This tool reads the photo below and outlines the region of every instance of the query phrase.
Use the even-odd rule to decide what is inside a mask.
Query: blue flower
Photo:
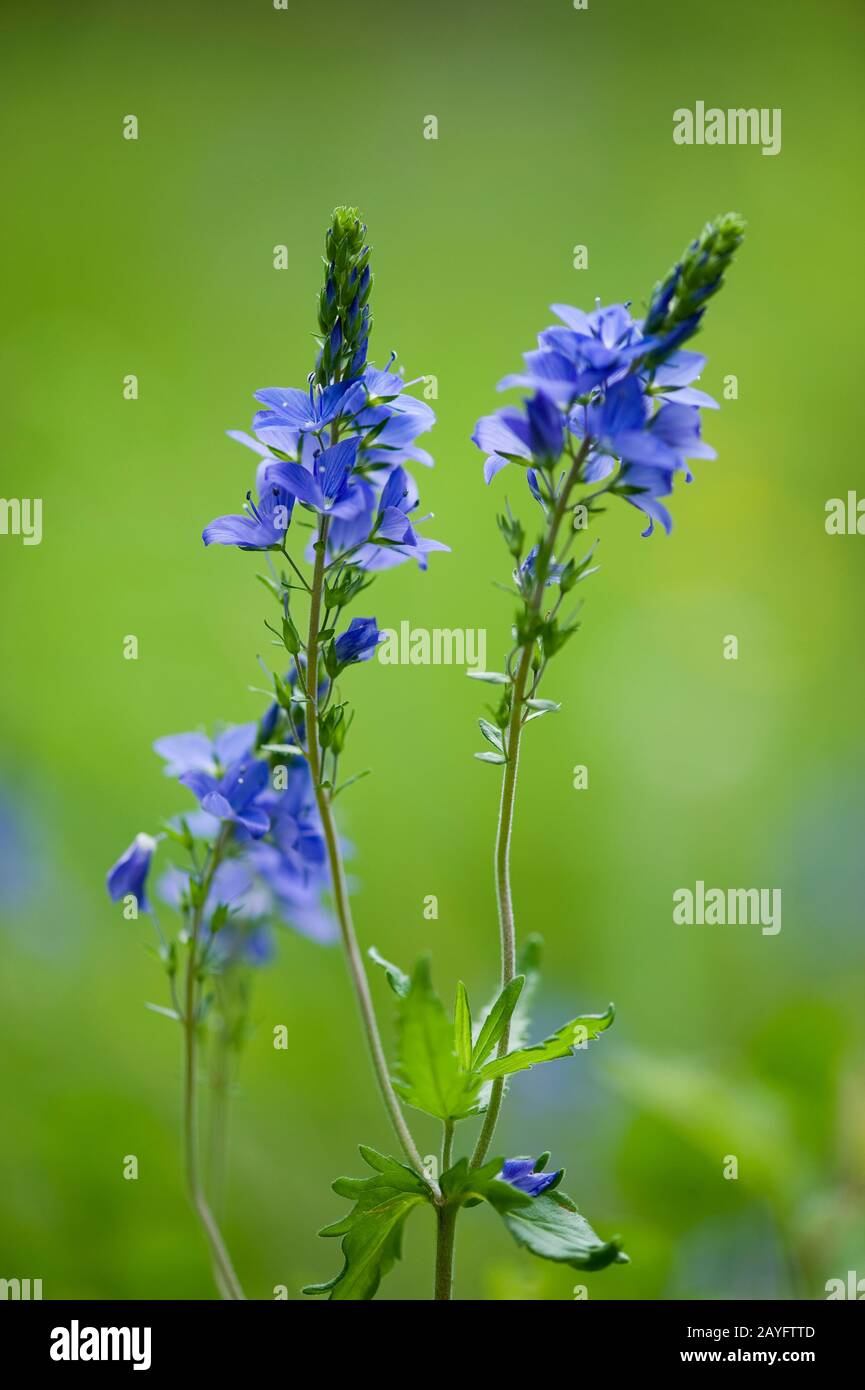
[[[515,407],[507,407],[491,415],[482,417],[477,424],[471,440],[487,455],[484,466],[484,479],[488,485],[499,471],[510,462],[529,463],[533,457],[529,437],[528,419]]]
[[[655,414],[650,414],[650,405],[636,377],[629,376],[611,388],[599,403],[591,404],[584,413],[585,423],[580,426],[579,415],[572,425],[576,433],[589,433],[593,442],[593,463],[585,472],[587,480],[594,481],[611,473],[617,458],[624,463],[667,469],[671,472],[686,469],[686,457],[715,458],[715,451],[701,440],[699,409],[666,401]]]
[[[548,396],[563,408],[570,408],[577,398],[604,384],[612,382],[629,370],[636,358],[644,355],[653,345],[653,340],[644,338],[639,323],[633,319],[625,305],[598,306],[591,314],[564,304],[551,306],[567,327],[550,327],[538,335],[538,349],[524,355],[526,371],[503,379],[499,384],[500,391],[515,386],[532,389]]]
[[[257,798],[269,783],[268,767],[265,762],[249,758],[242,758],[230,764],[220,777],[201,771],[192,770],[182,773],[178,780],[196,796],[203,810],[220,821],[236,824],[255,838],[263,836],[269,828],[269,819],[265,810],[256,804]]]
[[[272,787],[259,798],[259,804],[267,811],[271,822],[269,839],[279,851],[287,869],[306,884],[314,881],[317,876],[326,875],[327,856],[324,835],[314,796],[308,762],[296,756],[288,762],[285,786],[278,790]]]
[[[267,467],[267,479],[294,495],[302,504],[318,513],[347,516],[353,515],[357,507],[357,500],[350,487],[350,476],[357,460],[359,440],[354,436],[314,453],[311,468],[294,461],[280,461]]]
[[[340,668],[352,663],[370,660],[381,639],[381,634],[374,618],[365,618],[355,617],[351,622],[348,629],[335,640],[334,647],[335,655]]]
[[[719,409],[718,403],[707,393],[692,387],[691,383],[698,379],[706,363],[705,355],[686,351],[673,353],[650,374],[645,375],[653,396],[678,404],[704,408]]]
[[[547,1160],[534,1160],[530,1158],[519,1157],[505,1160],[498,1178],[507,1182],[516,1188],[532,1197],[536,1197],[559,1183],[564,1173],[564,1169],[551,1173],[544,1173],[538,1170],[538,1165],[543,1166]]]
[[[412,524],[409,518],[419,505],[417,486],[412,477],[399,464],[389,473],[379,496],[372,484],[364,480],[357,480],[357,498],[360,505],[353,516],[334,519],[328,538],[328,559],[332,561],[345,556],[354,567],[372,572],[391,568],[414,558],[422,571],[428,567],[428,554],[437,551],[449,552],[449,547],[443,543],[420,535],[414,528],[427,518],[420,518]]]
[[[332,915],[325,906],[322,897],[322,890],[329,886],[329,876],[326,870],[320,874],[312,873],[302,876],[296,872],[292,863],[273,845],[265,841],[257,841],[248,851],[248,861],[259,879],[271,896],[271,912],[301,934],[321,944],[329,944],[338,939],[338,930]]]
[[[116,902],[130,895],[135,898],[141,911],[150,911],[150,905],[146,895],[146,884],[152,861],[158,842],[156,838],[140,832],[126,851],[110,870],[107,876],[107,888],[110,898]]]
[[[366,390],[358,380],[346,380],[315,391],[312,384],[307,392],[294,388],[265,388],[255,392],[255,399],[269,408],[254,415],[253,428],[263,444],[291,454],[296,452],[300,437],[306,433],[319,434],[336,420],[351,416],[366,403]]]
[[[204,529],[202,536],[205,546],[212,544],[235,545],[245,550],[263,550],[282,547],[291,518],[295,500],[293,495],[265,476],[259,488],[260,501],[257,506],[252,500],[251,493],[247,493],[246,513],[238,515],[227,515],[217,518]],[[269,471],[264,464],[264,474]]]
[[[541,464],[551,465],[558,461],[564,448],[565,430],[561,412],[553,401],[543,393],[538,393],[531,399],[526,401],[526,414],[528,426],[528,442],[534,458]]]
[[[212,740],[202,732],[191,732],[165,736],[156,740],[153,745],[154,751],[166,761],[165,776],[179,778],[182,774],[194,771],[206,773],[215,776],[231,763],[250,754],[255,744],[257,727],[254,722],[242,725],[229,725]]]

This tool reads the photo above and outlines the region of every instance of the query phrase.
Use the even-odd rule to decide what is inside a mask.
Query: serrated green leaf
[[[533,1046],[519,1048],[487,1063],[480,1070],[480,1076],[486,1081],[527,1069],[537,1064],[573,1055],[575,1048],[595,1039],[613,1023],[615,1011],[612,1003],[604,1014],[581,1016],[570,1021],[541,1043]]]
[[[614,1262],[626,1263],[628,1258],[622,1251],[618,1236],[607,1242],[600,1239],[569,1197],[559,1191],[530,1199],[528,1204],[506,1209],[502,1214],[504,1222],[517,1242],[539,1257],[580,1269],[599,1270]]]
[[[463,1071],[454,1044],[454,1027],[432,985],[428,958],[422,958],[415,968],[408,993],[402,998],[397,1019],[397,1061],[394,1079],[395,1089],[406,1103],[443,1120],[463,1118],[473,1113],[481,1083],[477,1073]]]
[[[480,1030],[471,1055],[471,1065],[477,1068],[483,1063],[497,1044],[507,1028],[524,985],[524,976],[519,975],[504,988],[492,1005]]]
[[[472,1063],[472,1024],[470,1006],[465,985],[461,980],[457,986],[454,1016],[454,1045],[457,1057],[461,1067],[466,1071],[470,1070]]]
[[[383,957],[374,946],[369,948],[368,955],[374,962],[385,970],[387,980],[394,993],[401,997],[405,997],[410,990],[411,982],[408,975]]]
[[[362,1146],[361,1153],[367,1163],[375,1169],[375,1176],[364,1179],[338,1179],[333,1185],[334,1191],[355,1201],[355,1206],[347,1217],[323,1229],[319,1234],[326,1237],[342,1236],[343,1269],[329,1282],[305,1286],[303,1292],[310,1295],[327,1294],[333,1301],[368,1300],[374,1297],[382,1278],[401,1255],[402,1235],[406,1218],[415,1206],[430,1200],[430,1190],[418,1175],[399,1161]]]

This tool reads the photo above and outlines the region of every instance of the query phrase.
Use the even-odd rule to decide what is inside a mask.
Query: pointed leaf
[[[409,976],[382,956],[374,946],[369,948],[368,955],[374,962],[385,970],[387,980],[395,994],[402,998],[409,993],[411,982]]]
[[[587,1041],[595,1039],[613,1023],[615,1011],[612,1003],[604,1014],[580,1016],[563,1025],[558,1031],[539,1044],[515,1050],[482,1066],[480,1072],[483,1079],[488,1080],[527,1069],[537,1064],[573,1055],[575,1048],[584,1046]]]
[[[478,723],[482,733],[489,743],[490,743],[500,752],[504,751],[503,735],[501,731],[494,725],[487,720],[479,718]]]
[[[397,1065],[394,1081],[398,1094],[409,1104],[441,1119],[459,1119],[472,1113],[482,1083],[477,1073],[464,1071],[457,1056],[454,1041],[454,1028],[433,988],[428,959],[422,959],[415,968],[408,993],[402,1000],[398,1015]]]
[[[461,1067],[466,1071],[470,1070],[472,1063],[472,1025],[470,1007],[465,985],[461,980],[457,987],[454,1017],[454,1044],[457,1057]]]
[[[483,1063],[497,1044],[507,1028],[524,985],[524,976],[519,975],[503,989],[491,1007],[480,1031],[472,1053],[472,1065],[478,1067]]]
[[[530,1199],[529,1204],[511,1208],[503,1212],[503,1220],[517,1242],[539,1257],[580,1269],[601,1269],[614,1262],[626,1263],[629,1259],[621,1250],[620,1239],[615,1237],[607,1243],[600,1239],[569,1197],[558,1191]]]

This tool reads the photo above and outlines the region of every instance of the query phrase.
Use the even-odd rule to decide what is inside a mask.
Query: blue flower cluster
[[[301,756],[288,756],[288,762],[260,757],[260,743],[277,724],[278,707],[271,707],[262,722],[229,727],[212,740],[202,733],[192,732],[162,737],[153,746],[166,763],[165,772],[194,794],[199,808],[174,827],[174,835],[187,835],[211,847],[221,838],[223,856],[209,882],[201,918],[206,934],[219,910],[221,920],[212,945],[216,960],[264,964],[272,950],[268,923],[281,920],[318,943],[336,940],[337,930],[322,896],[329,882],[325,843],[307,764]],[[162,837],[140,834],[108,874],[108,892],[115,902],[132,894],[142,912],[152,910],[146,891],[152,860]],[[191,875],[172,866],[159,883],[160,896],[170,905],[182,910],[192,901]]]
[[[557,486],[554,474],[564,456],[570,462],[580,455],[579,483],[605,482],[604,491],[615,492],[648,516],[647,536],[657,521],[669,532],[673,522],[661,498],[671,495],[675,474],[682,473],[690,481],[689,458],[715,458],[715,451],[701,439],[701,408],[718,408],[715,400],[694,386],[706,362],[701,354],[683,350],[679,344],[694,332],[700,319],[693,317],[668,331],[647,332],[647,323],[633,318],[626,304],[598,305],[591,314],[564,304],[552,306],[561,323],[541,331],[536,349],[525,354],[525,371],[505,377],[498,389],[519,388],[533,392],[521,408],[507,407],[479,421],[472,439],[487,455],[484,472],[487,483],[511,461],[527,466],[529,488],[540,502],[551,502]],[[653,305],[652,318],[662,325],[664,314]]]
[[[327,557],[370,572],[386,569],[413,558],[425,570],[429,552],[448,550],[448,546],[419,534],[418,489],[403,465],[410,462],[432,465],[432,457],[414,441],[436,423],[433,409],[407,391],[401,374],[392,371],[393,357],[384,371],[365,365],[358,376],[318,387],[312,373],[308,390],[269,387],[254,393],[262,407],[252,421],[253,434],[229,430],[231,436],[260,456],[256,479],[257,503],[249,493],[245,513],[217,518],[202,532],[205,544],[235,545],[248,550],[283,549],[295,507],[328,519]]]

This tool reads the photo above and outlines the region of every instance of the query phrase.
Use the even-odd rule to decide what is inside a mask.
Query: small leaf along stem
[[[308,759],[314,792],[324,834],[339,928],[373,1066],[385,1106],[401,1145],[412,1167],[430,1187],[436,1200],[439,1196],[438,1183],[426,1176],[422,1159],[404,1116],[392,1084],[376,1018],[365,968],[354,928],[343,861],[332,810],[330,790],[322,784],[322,763],[319,731],[320,713],[318,701],[319,634],[329,518],[325,515],[320,521],[310,599],[310,618],[307,648],[306,690],[308,701],[307,731]]]
[[[531,634],[523,645],[513,685],[505,751],[507,759],[504,770],[495,848],[495,880],[500,929],[502,988],[506,987],[516,976],[516,934],[510,874],[510,851],[516,795],[517,776],[523,719],[523,708],[535,639]],[[570,497],[592,442],[587,436],[571,464],[554,507],[536,562],[536,582],[527,606],[532,619],[539,615],[543,599],[547,572]],[[504,1077],[493,1082],[486,1114],[471,1161],[472,1169],[481,1166],[488,1154],[502,1105]],[[501,1037],[496,1056],[504,1056],[509,1047],[510,1027],[508,1023]]]
[[[245,1301],[245,1295],[236,1274],[221,1232],[203,1190],[199,1169],[196,1079],[197,1066],[198,946],[205,905],[214,874],[221,860],[226,841],[226,832],[224,828],[213,848],[199,884],[196,905],[193,912],[185,980],[184,1041],[184,1077],[183,1130],[187,1184],[192,1205],[200,1221],[210,1248],[216,1282],[222,1298],[228,1301]]]

